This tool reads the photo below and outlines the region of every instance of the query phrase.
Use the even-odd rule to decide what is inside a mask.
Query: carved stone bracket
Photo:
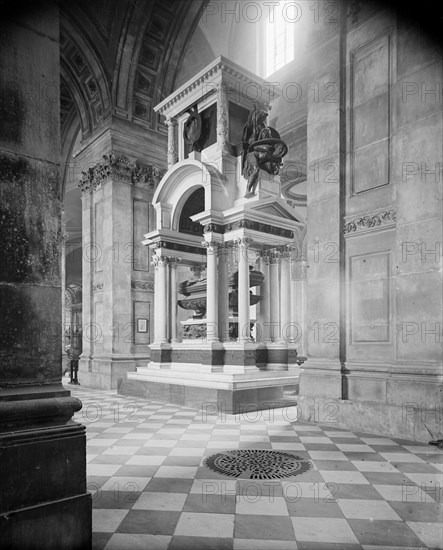
[[[120,181],[124,181],[131,184],[141,183],[152,189],[158,184],[165,171],[154,165],[141,165],[135,160],[133,161],[124,155],[117,155],[112,153],[108,155],[103,155],[103,160],[90,167],[86,171],[82,171],[82,176],[80,180],[79,185],[83,193],[94,191],[109,180]]]
[[[103,282],[99,282],[92,285],[92,291],[95,292],[99,292],[103,290]]]
[[[366,232],[380,228],[387,228],[396,224],[396,211],[393,207],[385,211],[369,214],[345,220],[344,229],[343,229],[345,236],[349,236],[352,234]]]

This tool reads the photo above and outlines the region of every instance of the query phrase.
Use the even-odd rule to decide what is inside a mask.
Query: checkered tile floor
[[[414,442],[340,430],[331,425],[318,426],[294,421],[296,409],[264,411],[243,416],[209,416],[190,408],[119,396],[114,392],[67,386],[83,403],[83,408],[74,418],[87,426],[88,489],[93,494],[93,550],[131,550],[144,549],[195,550],[212,549],[255,550],[390,549],[443,548],[442,505],[443,452],[434,447]],[[202,464],[203,458],[222,450],[250,448],[288,451],[313,462],[310,470],[296,477],[269,481],[239,480],[215,473]]]

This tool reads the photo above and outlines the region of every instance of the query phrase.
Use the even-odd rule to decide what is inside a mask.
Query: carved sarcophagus
[[[194,311],[193,319],[202,319],[206,313],[206,288],[207,282],[206,278],[194,281],[186,280],[178,284],[178,292],[186,297],[184,299],[178,300],[178,304],[182,309]],[[229,304],[230,314],[236,316],[238,307],[238,270],[229,277]],[[264,275],[259,271],[250,268],[250,287],[261,286],[264,280]],[[252,294],[250,290],[250,305],[256,305],[260,300],[260,296]]]

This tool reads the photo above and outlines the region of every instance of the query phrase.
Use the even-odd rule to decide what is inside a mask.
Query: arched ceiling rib
[[[114,114],[134,121],[149,128],[158,129],[157,118],[152,107],[169,94],[174,88],[187,46],[208,0],[171,0],[167,2],[163,0],[99,0],[92,2],[80,0],[75,2],[62,4],[61,41],[62,75],[76,104],[81,120],[83,137],[91,135],[109,115]]]
[[[111,112],[111,97],[103,61],[91,47],[89,37],[85,36],[67,19],[63,19],[61,24],[60,39],[61,73],[76,103],[82,123],[82,132],[84,137],[92,133]]]

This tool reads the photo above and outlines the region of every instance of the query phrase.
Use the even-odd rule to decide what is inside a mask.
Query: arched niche
[[[178,231],[181,233],[203,236],[203,226],[198,222],[191,219],[192,216],[201,212],[204,210],[205,192],[204,187],[199,187],[192,191],[184,202],[179,216],[178,217]]]
[[[199,189],[204,190],[199,192],[204,194],[204,201],[202,201],[202,207],[199,212],[213,209],[215,205],[221,207],[220,192],[223,188],[220,175],[213,166],[193,159],[187,159],[174,165],[163,178],[159,184],[153,198],[153,205],[156,210],[157,230],[166,229],[179,232],[180,217],[185,204],[192,194]],[[214,192],[218,192],[215,198]]]

